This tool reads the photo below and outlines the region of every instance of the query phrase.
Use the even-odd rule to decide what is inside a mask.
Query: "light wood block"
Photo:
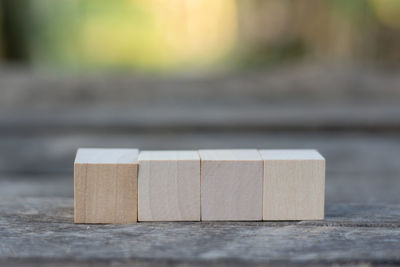
[[[142,151],[139,156],[139,181],[138,192],[139,202],[138,211],[139,221],[200,221],[200,158],[197,151]]]
[[[138,149],[79,149],[77,153],[74,165],[74,213],[75,223],[111,223],[120,224],[137,222],[137,178],[138,166],[137,161],[138,153]]]
[[[234,221],[243,221],[262,220],[262,191],[263,169],[263,162],[258,151],[251,149],[247,150],[199,150],[201,161],[201,218],[205,221],[217,221],[221,220]]]
[[[325,178],[325,159],[315,150],[259,150],[264,162],[263,210],[263,220],[319,220],[324,218]]]

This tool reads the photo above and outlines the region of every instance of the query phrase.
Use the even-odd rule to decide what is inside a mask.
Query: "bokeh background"
[[[257,0],[243,1],[227,0],[215,1],[207,0],[201,1],[179,0],[168,1],[154,0],[149,1],[131,0],[106,1],[86,0],[63,0],[59,1],[43,0],[21,0],[11,1],[3,0],[1,5],[2,37],[2,57],[5,62],[20,62],[36,68],[45,67],[53,67],[76,71],[105,69],[109,71],[122,70],[131,70],[150,73],[169,73],[177,71],[196,72],[200,70],[210,72],[218,70],[246,70],[250,68],[274,67],[278,64],[310,60],[392,66],[399,66],[399,57],[400,3],[396,0],[327,0],[293,1]]]
[[[254,148],[316,148],[327,158],[326,203],[400,203],[400,135],[400,0],[201,0],[113,0],[0,0],[0,194],[8,196],[73,196],[73,167],[74,153],[78,147],[137,147],[141,149]]]

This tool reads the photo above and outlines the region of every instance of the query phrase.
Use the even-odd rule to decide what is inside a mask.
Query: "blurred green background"
[[[133,70],[141,72],[171,72],[226,69],[230,70],[268,67],[278,64],[309,60],[383,66],[395,68],[400,65],[400,0],[249,0],[245,1],[225,0],[172,0],[168,1],[154,0],[145,1],[141,0],[0,0],[0,64],[17,63],[39,68],[74,70]]]

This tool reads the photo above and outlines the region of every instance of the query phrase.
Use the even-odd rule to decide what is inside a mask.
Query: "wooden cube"
[[[138,211],[139,221],[200,221],[200,158],[197,151],[142,151],[139,156],[139,169],[138,192],[139,202]]]
[[[74,167],[74,213],[75,223],[133,223],[137,222],[137,178],[138,166],[137,161],[138,153],[138,149],[79,149],[76,156]]]
[[[199,150],[201,161],[201,214],[202,220],[209,221],[227,220],[228,221],[243,221],[262,220],[262,192],[263,170],[263,163],[260,155],[257,150]]]
[[[324,218],[324,201],[325,195],[324,191],[325,183],[325,159],[315,150],[261,150],[260,153],[264,161],[263,211],[263,220],[319,220]]]

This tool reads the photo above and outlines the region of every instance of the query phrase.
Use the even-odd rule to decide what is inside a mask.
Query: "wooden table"
[[[1,198],[0,219],[0,263],[22,265],[41,264],[45,265],[56,264],[65,266],[70,264],[81,265],[117,265],[121,264],[162,265],[178,264],[189,265],[211,264],[218,265],[253,265],[269,263],[280,264],[358,264],[362,263],[383,264],[400,264],[400,210],[398,205],[327,204],[326,221],[272,222],[233,222],[171,223],[140,223],[133,225],[73,225],[73,198],[37,197],[35,198]]]
[[[107,76],[50,76],[17,69],[4,69],[0,71],[0,87],[2,91],[0,113],[0,264],[18,266],[44,265],[79,266],[162,265],[205,265],[234,266],[274,264],[279,265],[363,264],[400,265],[400,123],[399,92],[400,75],[350,69],[301,66],[272,72],[209,78],[138,78],[127,75]],[[317,148],[327,159],[326,200],[326,217],[325,221],[265,222],[140,223],[133,225],[73,225],[73,189],[72,164],[76,148],[81,146],[120,147],[138,147],[142,149],[249,148]]]

